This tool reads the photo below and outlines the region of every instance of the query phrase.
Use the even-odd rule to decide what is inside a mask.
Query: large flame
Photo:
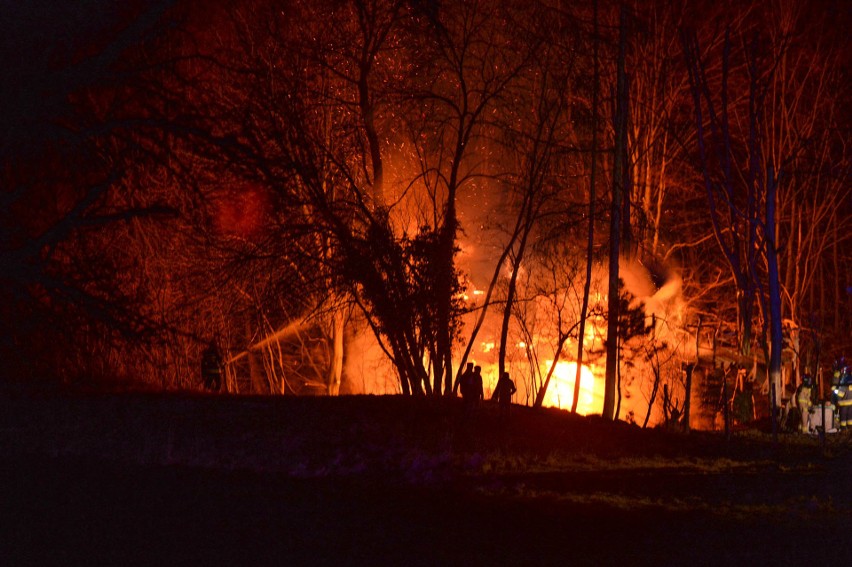
[[[556,365],[543,401],[543,406],[571,409],[573,398],[577,366],[576,362],[560,361]],[[598,399],[600,395],[596,393],[595,375],[589,367],[582,365],[580,372],[580,389],[577,412],[583,415],[594,413],[599,413],[602,401]],[[552,364],[552,360],[547,362],[548,367]]]

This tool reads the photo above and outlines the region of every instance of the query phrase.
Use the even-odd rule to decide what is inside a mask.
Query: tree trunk
[[[589,192],[589,210],[586,263],[586,268],[582,304],[580,314],[575,382],[571,409],[571,413],[576,413],[579,401],[581,382],[585,333],[592,275],[592,267],[594,252],[594,230],[596,199],[597,128],[599,68],[597,35],[598,33],[598,2],[595,0],[593,9],[594,27],[593,61],[594,69],[593,75],[592,120],[592,135],[591,166]],[[546,391],[551,374],[548,374],[548,378],[542,388],[542,392]],[[536,407],[540,406],[541,402],[537,397]],[[540,397],[543,398],[543,392]]]
[[[684,431],[690,431],[690,425],[691,400],[692,380],[695,368],[697,368],[700,360],[700,335],[702,324],[702,319],[699,315],[697,326],[695,340],[695,346],[696,350],[695,361],[692,365],[687,365],[687,370],[684,405],[683,410]]]
[[[512,260],[512,272],[508,286],[506,302],[504,307],[502,320],[498,361],[498,379],[502,376],[505,370],[505,363],[508,335],[508,330],[511,317],[512,307],[515,299],[518,274],[531,227],[531,221],[533,205],[531,202],[527,202],[527,221],[524,226],[516,255]]]
[[[619,359],[616,365],[616,390],[617,394],[616,399],[616,405],[614,413],[613,420],[618,420],[620,414],[620,410],[622,401],[622,381],[620,359],[620,348],[616,348],[616,352]],[[618,335],[616,335],[616,339],[618,340]]]
[[[337,308],[332,315],[331,335],[332,343],[332,354],[328,377],[328,394],[331,396],[338,396],[341,383],[344,358],[344,348],[345,314],[343,309]]]
[[[653,369],[654,381],[649,399],[647,411],[643,423],[642,427],[646,428],[649,421],[659,388],[659,386],[661,379],[661,373],[658,364],[654,364]]]
[[[457,227],[455,200],[455,191],[451,190],[448,199],[444,222],[439,235],[439,267],[436,304],[437,320],[437,359],[439,363],[435,367],[433,395],[439,396],[443,393],[451,396],[453,388],[452,359],[452,316],[455,269],[454,258]]]
[[[685,395],[682,416],[684,430],[689,432],[690,426],[690,416],[691,402],[690,404],[692,385],[693,374],[696,366],[695,363],[687,363],[685,367],[686,376],[685,387]]]
[[[459,385],[459,379],[479,331],[482,326],[491,303],[491,298],[496,287],[500,272],[503,264],[508,256],[516,238],[518,233],[519,226],[518,225],[510,240],[497,262],[483,302],[483,306],[477,319],[464,352],[460,361],[452,392],[456,395]]]
[[[778,256],[776,244],[776,207],[777,179],[771,162],[767,169],[766,180],[766,229],[768,275],[770,322],[770,356],[768,368],[770,395],[770,408],[772,419],[773,438],[777,441],[777,396],[776,387],[780,383],[781,367],[781,357],[783,342],[781,311],[781,303],[780,280],[778,266]]]
[[[625,161],[627,145],[627,114],[628,95],[625,69],[626,47],[626,7],[622,4],[620,19],[619,48],[617,80],[616,107],[614,121],[615,140],[613,178],[613,189],[610,225],[610,246],[608,300],[608,322],[604,401],[602,414],[605,419],[616,420],[615,411],[617,384],[616,366],[618,362],[619,292],[619,269],[621,214],[623,202],[624,180],[626,165]]]
[[[266,375],[262,357],[262,349],[252,349],[251,345],[254,339],[251,322],[247,321],[245,326],[246,332],[247,342],[249,346],[247,350],[247,357],[249,365],[249,372],[251,387],[251,393],[260,394],[267,393],[267,386]]]
[[[834,301],[835,309],[833,314],[833,331],[841,336],[841,328],[843,319],[840,315],[840,311],[842,304],[841,293],[841,289],[844,283],[843,278],[839,277],[840,272],[839,253],[839,244],[840,238],[835,238],[833,245],[833,260],[834,278],[828,281],[833,281],[832,290],[834,297]],[[821,308],[820,313],[825,313],[825,292],[821,297]]]

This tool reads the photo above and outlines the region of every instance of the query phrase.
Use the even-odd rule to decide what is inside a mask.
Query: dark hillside
[[[201,561],[206,564],[259,562],[275,564],[519,565],[524,564],[719,564],[795,563],[814,560],[849,561],[852,550],[835,542],[847,540],[852,513],[849,436],[831,436],[823,449],[815,439],[785,434],[777,445],[760,432],[740,432],[728,443],[720,435],[698,432],[687,435],[574,416],[561,411],[516,407],[506,424],[489,404],[465,420],[458,400],[419,400],[401,397],[259,398],[147,394],[125,395],[5,395],[0,403],[1,553],[21,564],[63,564],[82,559],[97,564]],[[808,546],[800,545],[803,527],[808,533]]]

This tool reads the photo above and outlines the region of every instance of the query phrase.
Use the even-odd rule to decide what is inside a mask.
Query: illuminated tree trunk
[[[770,162],[766,174],[766,218],[765,235],[767,247],[766,252],[767,256],[770,318],[770,356],[768,368],[769,372],[770,400],[772,419],[773,435],[778,436],[776,386],[780,384],[783,341],[782,326],[782,313],[780,281],[778,266],[778,253],[776,243],[776,222],[777,178],[772,164]]]
[[[832,290],[834,297],[835,313],[834,311],[833,322],[834,328],[837,333],[841,332],[843,321],[841,314],[842,298],[841,289],[843,285],[843,279],[837,276],[841,271],[839,260],[839,238],[834,240],[833,249],[833,269],[828,272],[833,272],[835,276],[833,281]],[[824,301],[825,297],[825,292],[821,296],[822,298],[821,313],[825,313]]]
[[[247,358],[249,366],[249,374],[252,393],[267,393],[268,389],[265,369],[262,356],[262,349],[256,349],[250,348],[254,341],[254,334],[251,322],[247,321],[245,326],[247,343]]]
[[[699,315],[696,328],[695,341],[695,363],[687,363],[685,367],[686,375],[684,400],[682,417],[684,430],[688,432],[690,430],[691,406],[694,372],[699,365],[700,357],[700,336],[702,325],[702,317]]]
[[[619,52],[617,66],[616,106],[614,120],[615,143],[614,152],[613,185],[610,225],[610,247],[608,293],[608,317],[604,400],[602,414],[605,419],[616,420],[615,410],[618,385],[617,375],[619,319],[619,270],[621,215],[627,170],[627,106],[629,102],[627,80],[625,68],[626,48],[626,8],[622,6],[620,15]]]
[[[327,382],[328,386],[328,395],[335,396],[339,394],[343,368],[344,356],[344,337],[346,316],[342,308],[337,308],[332,315],[331,330],[331,335],[332,349]]]
[[[622,398],[622,387],[621,389],[622,382],[620,358],[621,356],[621,348],[619,344],[616,351],[618,359],[616,365],[616,402],[615,409],[613,413],[613,420],[617,420],[620,413]],[[617,341],[620,342],[621,338],[616,334]]]
[[[527,243],[531,226],[532,204],[527,202],[527,215],[526,226],[522,233],[516,253],[512,261],[512,271],[508,285],[506,301],[503,311],[498,361],[498,379],[502,376],[505,371],[506,366],[505,362],[508,337],[508,330],[517,289],[517,282],[518,274]]]
[[[577,355],[577,364],[571,409],[572,413],[576,413],[579,401],[581,382],[585,335],[591,284],[594,253],[594,230],[596,203],[597,142],[598,89],[599,85],[598,28],[598,0],[593,2],[593,47],[592,122],[591,168],[589,184],[589,198],[588,225],[585,278],[579,324]],[[544,384],[543,391],[547,390],[547,384]],[[537,406],[541,403],[537,398]]]
[[[448,200],[443,227],[440,232],[438,280],[437,284],[438,294],[436,298],[437,326],[437,358],[439,363],[435,368],[433,395],[452,395],[453,389],[452,358],[452,346],[454,329],[453,304],[453,295],[456,287],[455,252],[458,222],[456,217],[455,196],[456,190],[452,187]]]

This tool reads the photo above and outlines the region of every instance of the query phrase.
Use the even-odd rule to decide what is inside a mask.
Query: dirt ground
[[[717,433],[651,430],[553,411],[515,407],[507,420],[488,404],[466,417],[458,400],[416,400],[397,397],[263,398],[146,394],[5,393],[0,398],[0,555],[8,565],[247,564],[300,565],[780,565],[850,564],[852,553],[852,437],[839,433],[824,440],[789,434],[773,437],[756,431],[738,431],[730,441]]]

